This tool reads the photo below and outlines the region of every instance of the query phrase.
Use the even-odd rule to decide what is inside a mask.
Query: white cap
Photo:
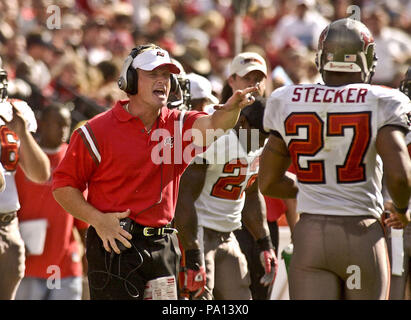
[[[158,67],[165,65],[169,65],[171,73],[179,74],[180,70],[177,65],[172,62],[169,56],[168,52],[162,49],[148,49],[135,57],[132,63],[132,67],[136,69],[141,69],[147,71],[151,71]]]
[[[314,7],[316,4],[316,0],[297,0],[296,3],[298,5],[305,5],[309,8]]]
[[[188,79],[190,82],[190,91],[191,99],[197,99],[208,98],[212,103],[216,104],[220,103],[219,102],[218,98],[213,95],[212,92],[212,86],[210,81],[206,78],[197,74],[193,73],[190,73],[186,75]]]
[[[257,53],[251,52],[243,52],[234,57],[230,66],[229,75],[237,74],[238,76],[243,77],[248,73],[255,70],[261,71],[267,77],[267,68],[266,63],[263,57]]]

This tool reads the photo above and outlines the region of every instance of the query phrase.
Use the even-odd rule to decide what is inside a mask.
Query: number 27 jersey
[[[297,211],[301,212],[333,215],[372,215],[378,218],[383,210],[383,201],[381,193],[382,163],[377,153],[375,143],[378,130],[386,125],[395,125],[409,130],[410,103],[408,97],[394,89],[366,84],[351,84],[338,87],[332,87],[321,85],[296,85],[283,87],[274,91],[267,102],[264,118],[265,130],[279,134],[287,145],[296,172],[299,189],[297,197]]]

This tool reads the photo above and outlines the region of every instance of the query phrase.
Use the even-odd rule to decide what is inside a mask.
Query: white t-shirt
[[[330,87],[322,85],[295,85],[279,88],[273,92],[267,102],[264,118],[265,130],[278,132],[288,147],[297,175],[299,191],[297,197],[297,212],[346,216],[357,215],[372,215],[379,218],[383,210],[383,201],[381,192],[382,162],[376,151],[375,143],[378,130],[385,125],[396,125],[409,129],[409,121],[408,116],[411,110],[409,98],[398,90],[365,84],[352,84],[339,87]]]
[[[247,153],[241,144],[237,135],[233,129],[227,134],[222,136],[218,139],[202,154],[197,156],[206,160],[208,164],[204,185],[200,195],[197,199],[195,203],[198,219],[198,225],[218,231],[223,232],[231,232],[241,227],[241,214],[245,200],[244,190],[253,183],[257,176],[259,165],[259,157],[263,148]],[[198,161],[198,158],[193,160]]]

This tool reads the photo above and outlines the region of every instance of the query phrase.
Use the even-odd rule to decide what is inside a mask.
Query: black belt
[[[14,211],[15,212],[4,213],[0,213],[0,223],[7,224],[11,222],[17,215],[18,214]]]
[[[170,227],[170,225],[167,225],[163,227],[153,227],[143,226],[138,224],[134,222],[133,229],[131,230],[131,234],[134,235],[148,237],[152,237],[154,236],[161,237],[167,234],[171,234],[178,233],[177,229]]]

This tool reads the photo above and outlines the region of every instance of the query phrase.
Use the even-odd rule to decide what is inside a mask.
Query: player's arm
[[[186,170],[182,176],[180,182],[179,193],[175,215],[175,224],[179,232],[178,235],[185,254],[184,268],[180,275],[180,285],[184,293],[186,291],[194,293],[194,297],[198,297],[204,292],[206,283],[206,275],[198,239],[197,235],[198,223],[197,214],[195,208],[195,201],[199,196],[204,185],[207,167],[207,164],[198,164],[192,163]]]
[[[295,198],[298,191],[295,175],[287,171],[291,163],[291,159],[286,145],[283,139],[280,137],[271,133],[260,158],[259,177],[259,187],[262,193],[262,194],[275,198]]]
[[[260,261],[265,271],[265,274],[260,281],[263,285],[267,286],[273,283],[278,269],[278,262],[274,251],[266,217],[266,207],[264,198],[258,189],[258,181],[255,181],[246,191],[246,195],[244,207],[242,211],[242,221],[256,241],[260,251]]]
[[[293,233],[294,227],[297,222],[298,222],[299,218],[299,216],[296,209],[297,207],[297,200],[295,199],[284,199],[287,209],[285,213],[286,215],[286,219],[291,232],[292,233]]]
[[[13,110],[13,119],[8,123],[4,118],[3,120],[8,128],[16,133],[20,140],[19,159],[19,164],[27,178],[36,183],[45,183],[50,177],[50,162],[46,154],[41,149],[27,128],[26,121],[20,111],[14,106],[13,102],[11,102]]]
[[[407,147],[404,138],[404,134],[401,128],[396,126],[388,125],[383,127],[378,131],[376,143],[377,150],[383,161],[386,186],[391,197],[395,207],[401,209],[408,208],[409,200],[411,193],[411,162]]]
[[[244,207],[242,211],[242,221],[243,223],[251,233],[255,240],[261,239],[270,235],[266,218],[266,208],[264,199],[262,195],[258,189],[258,177],[255,182],[250,186],[246,189],[245,194],[246,195],[245,200]]]
[[[249,94],[256,91],[258,87],[252,87],[242,90],[237,90],[224,105],[218,106],[216,111],[211,115],[201,117],[196,120],[193,125],[193,129],[202,135],[194,135],[193,143],[199,146],[205,146],[211,144],[214,140],[216,130],[220,129],[221,133],[217,137],[222,135],[225,131],[234,127],[238,120],[241,109],[249,105],[255,101],[254,97]]]
[[[204,185],[207,167],[207,164],[199,164],[193,163],[187,167],[181,178],[180,182],[178,199],[175,214],[175,223],[179,232],[178,234],[181,244],[185,250],[199,249],[199,244],[197,236],[197,230],[198,224],[197,215],[195,207],[195,201],[199,196]]]

